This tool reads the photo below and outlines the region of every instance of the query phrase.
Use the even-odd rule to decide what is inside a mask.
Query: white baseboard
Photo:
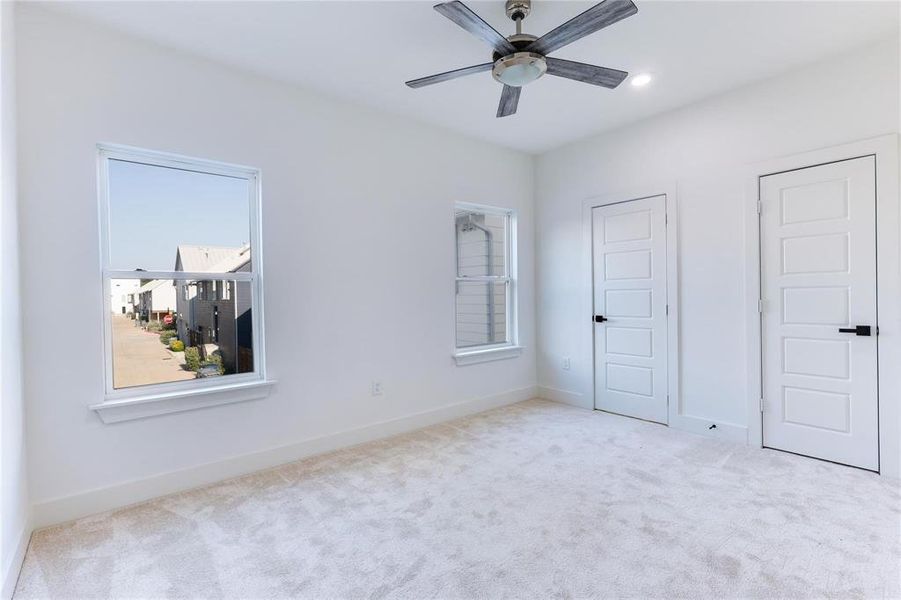
[[[679,415],[670,418],[669,427],[677,429],[720,439],[746,444],[748,443],[748,427],[686,415]],[[590,398],[586,398],[580,393],[539,385],[537,389],[540,398],[588,409],[593,409]],[[711,425],[716,425],[712,429]]]
[[[292,444],[137,480],[130,481],[36,504],[33,508],[34,528],[41,528],[183,491],[339,449],[387,437],[502,406],[534,398],[538,395],[536,386],[529,386],[498,394],[457,403],[434,409]]]
[[[33,528],[31,520],[27,518],[19,535],[15,551],[8,565],[4,565],[5,568],[2,574],[2,594],[0,598],[7,600],[11,599],[15,591],[15,589],[31,536]]]
[[[538,386],[538,396],[544,399],[567,404],[582,408],[593,409],[590,399],[584,398],[584,395],[578,392],[568,391],[546,386]]]
[[[682,415],[670,416],[669,426],[674,429],[677,429],[716,438],[744,444],[748,444],[748,427],[694,416]],[[711,428],[712,424],[716,426]]]

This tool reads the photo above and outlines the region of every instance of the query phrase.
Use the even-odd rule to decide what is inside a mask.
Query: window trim
[[[523,348],[519,345],[518,306],[517,215],[516,209],[492,206],[467,202],[454,202],[454,222],[456,227],[456,214],[458,210],[476,211],[486,214],[501,215],[505,217],[505,274],[498,276],[459,276],[459,251],[455,235],[454,244],[455,286],[461,282],[475,282],[486,281],[503,282],[507,284],[506,305],[506,324],[507,342],[461,347],[456,346],[457,309],[455,300],[453,317],[454,327],[454,349],[453,356],[458,366],[473,364],[519,356]]]
[[[100,260],[99,271],[103,293],[102,305],[104,376],[104,395],[102,403],[89,406],[106,422],[110,422],[194,409],[199,407],[266,397],[274,381],[267,379],[266,370],[264,325],[261,187],[261,171],[257,168],[110,143],[98,143],[97,148],[97,166]],[[250,243],[253,253],[252,272],[216,273],[200,273],[177,271],[145,271],[139,272],[110,268],[110,231],[109,160],[119,160],[160,167],[244,179],[249,182]],[[226,377],[158,383],[119,389],[113,387],[112,325],[110,292],[112,279],[135,279],[136,275],[146,279],[223,279],[251,282],[252,336],[254,363],[254,372],[230,375]]]

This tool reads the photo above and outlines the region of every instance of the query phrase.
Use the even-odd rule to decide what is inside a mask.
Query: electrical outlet
[[[569,357],[564,357],[562,360],[562,366],[563,370],[570,370],[571,366],[571,362]]]
[[[383,394],[382,381],[372,381],[371,386],[371,396],[379,396]]]

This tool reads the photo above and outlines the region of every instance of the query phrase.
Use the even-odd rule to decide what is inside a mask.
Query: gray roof
[[[250,257],[251,253],[249,243],[237,249],[237,251],[209,268],[210,271],[219,272],[234,272],[238,270],[249,263],[251,259]]]
[[[228,247],[179,245],[177,249],[176,270],[191,272],[230,272],[236,270],[245,264],[250,260],[250,250],[249,245],[238,247]]]
[[[150,280],[139,288],[138,293],[143,293],[151,291],[159,287],[164,284],[173,285],[173,280]]]

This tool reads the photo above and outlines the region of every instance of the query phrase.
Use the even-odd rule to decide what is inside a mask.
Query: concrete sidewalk
[[[114,387],[119,388],[194,379],[194,373],[183,369],[181,363],[160,343],[158,335],[144,331],[141,327],[136,327],[134,321],[119,315],[112,315],[112,322]]]

